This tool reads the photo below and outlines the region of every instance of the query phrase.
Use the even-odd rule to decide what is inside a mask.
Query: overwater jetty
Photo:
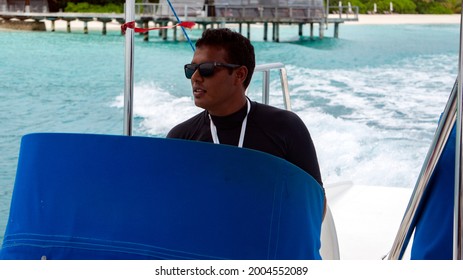
[[[256,25],[263,25],[263,41],[269,40],[268,32],[271,32],[271,40],[276,42],[280,40],[279,29],[281,25],[298,25],[298,36],[303,36],[303,26],[309,26],[309,38],[315,38],[315,25],[318,29],[318,38],[323,39],[325,30],[329,24],[334,24],[334,32],[333,37],[338,38],[339,34],[339,25],[347,21],[358,21],[358,8],[349,4],[345,6],[340,1],[338,6],[325,6],[322,0],[205,0],[204,2],[195,0],[188,0],[174,1],[160,0],[159,3],[137,3],[135,9],[135,20],[137,27],[146,28],[157,26],[162,27],[176,24],[179,20],[195,22],[199,27],[204,28],[224,26],[228,24],[238,24],[239,31],[243,33],[243,25],[246,26],[247,36],[251,40],[251,26]],[[51,21],[51,32],[55,31],[55,21],[60,20],[66,21],[67,32],[71,32],[71,22],[76,21],[83,22],[84,33],[88,33],[88,23],[93,21],[102,22],[102,35],[107,34],[107,23],[116,22],[121,25],[125,23],[125,14],[95,13],[69,13],[59,12],[53,13],[47,12],[47,7],[42,7],[42,11],[35,11],[30,9],[18,10],[13,11],[3,5],[0,9],[0,27],[36,30],[46,30],[44,22]],[[178,41],[182,35],[174,26],[171,38]],[[158,34],[165,40],[169,39],[168,29],[161,29]],[[143,34],[145,40],[149,40],[149,32]]]

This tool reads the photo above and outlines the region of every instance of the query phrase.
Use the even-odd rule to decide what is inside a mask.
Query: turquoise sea
[[[281,43],[263,42],[262,27],[252,27],[251,37],[256,49],[257,63],[284,62],[287,68],[293,109],[304,121],[312,134],[318,154],[323,179],[326,186],[346,181],[363,185],[413,188],[437,125],[439,115],[443,111],[458,71],[459,25],[341,25],[339,38],[334,40],[332,27],[325,31],[325,38],[312,40],[297,37],[297,26],[281,27]],[[1,242],[7,221],[21,136],[34,132],[75,132],[109,134],[123,134],[124,39],[117,30],[105,36],[98,30],[85,34],[77,29],[72,32],[20,32],[2,30],[0,34],[0,239]],[[184,78],[183,65],[191,60],[192,50],[187,42],[161,41],[153,31],[149,42],[144,42],[141,36],[135,36],[135,134],[162,138],[172,126],[200,111],[193,105],[189,81]],[[271,90],[271,104],[283,107],[278,78],[275,72]],[[260,100],[261,76],[257,73],[249,91],[251,99]],[[202,33],[198,28],[188,32],[193,40]]]

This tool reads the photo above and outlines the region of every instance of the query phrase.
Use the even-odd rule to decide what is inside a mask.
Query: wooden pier
[[[271,29],[271,41],[279,42],[280,38],[279,29],[281,25],[298,25],[298,35],[303,36],[303,25],[309,25],[309,38],[315,38],[314,27],[318,24],[318,38],[323,39],[326,27],[330,24],[334,24],[334,32],[333,37],[338,38],[339,34],[339,24],[349,21],[358,21],[358,7],[341,6],[328,7],[328,11],[321,5],[317,5],[314,0],[309,5],[288,5],[284,6],[264,5],[232,5],[227,3],[221,4],[216,0],[213,5],[196,4],[192,1],[187,4],[174,4],[175,15],[167,2],[156,4],[145,3],[136,5],[135,21],[138,27],[165,26],[177,23],[177,17],[182,21],[191,21],[205,29],[211,27],[224,26],[228,24],[236,24],[242,33],[244,24],[247,28],[247,37],[251,39],[251,25],[260,23],[263,27],[263,40],[269,40],[268,33]],[[51,21],[51,32],[55,31],[55,21],[64,20],[67,24],[67,32],[71,32],[71,22],[78,20],[83,22],[84,33],[88,33],[88,22],[95,21],[102,23],[102,35],[107,34],[107,23],[114,22],[121,24],[126,23],[124,14],[65,13],[27,12],[16,12],[0,11],[0,26],[19,25],[23,22],[28,22],[39,27],[31,30],[40,30],[40,23]],[[164,40],[168,39],[167,29],[163,29],[158,33]],[[172,35],[173,40],[178,40],[177,35],[182,33],[173,28]],[[144,33],[144,40],[149,40],[149,33]]]

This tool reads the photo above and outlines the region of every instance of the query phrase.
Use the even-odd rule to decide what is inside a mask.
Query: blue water
[[[348,181],[358,184],[397,187],[413,187],[430,144],[440,114],[443,110],[457,75],[459,30],[458,25],[386,25],[382,26],[342,25],[339,39],[330,38],[334,31],[326,29],[324,41],[297,37],[297,26],[281,27],[281,43],[262,42],[262,29],[253,27],[251,35],[256,49],[257,63],[285,62],[288,71],[293,110],[304,120],[314,140],[325,185]],[[6,225],[21,136],[33,132],[72,132],[121,134],[123,130],[124,39],[116,30],[103,37],[98,30],[86,35],[79,31],[68,34],[64,32],[20,32],[0,31],[0,152],[0,241]],[[191,60],[192,50],[186,42],[163,42],[152,33],[150,42],[143,42],[142,36],[136,36],[135,51],[135,135],[163,137],[172,126],[199,111],[193,104],[189,81],[184,78],[182,70],[184,64]],[[271,84],[271,104],[283,107],[278,80]],[[260,100],[261,77],[257,73],[248,93],[252,99]],[[201,32],[195,29],[189,32],[192,38],[197,38]]]

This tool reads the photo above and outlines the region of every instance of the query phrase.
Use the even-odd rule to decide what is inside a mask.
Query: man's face
[[[237,69],[233,69],[222,67],[216,67],[212,76],[206,77],[201,76],[198,69],[192,76],[191,81],[195,105],[199,107],[207,110],[210,114],[218,116],[224,116],[235,112],[243,106],[244,91],[239,73],[237,76]],[[196,49],[191,63],[198,64],[208,62],[229,63],[226,61],[227,55],[225,49],[209,46],[203,46]]]

